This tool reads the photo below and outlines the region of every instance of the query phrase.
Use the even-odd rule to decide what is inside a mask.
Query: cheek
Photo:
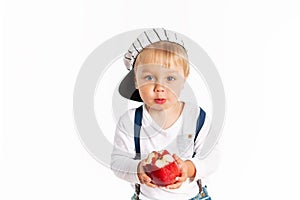
[[[183,83],[177,83],[175,84],[169,85],[168,87],[168,91],[169,91],[174,95],[179,96],[181,92],[181,91],[183,88]]]
[[[139,91],[140,95],[146,96],[150,96],[152,94],[151,91],[153,91],[153,86],[150,84],[145,84],[147,85],[143,85],[139,87]]]
[[[171,92],[170,90],[168,97],[169,95],[169,100],[174,99],[172,100],[177,101],[180,95],[180,91],[176,91],[172,90]]]

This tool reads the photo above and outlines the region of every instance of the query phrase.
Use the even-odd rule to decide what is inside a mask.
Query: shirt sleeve
[[[195,150],[196,154],[195,157],[194,157],[190,159],[193,163],[195,167],[196,171],[196,173],[195,178],[190,181],[195,181],[199,179],[203,179],[206,178],[213,173],[216,172],[220,163],[221,157],[220,145],[217,143],[212,150],[209,155],[203,158],[199,156],[205,142],[205,140],[209,132],[211,124],[211,119],[207,116],[206,115],[205,121],[202,128],[199,133],[198,137],[195,143]]]
[[[137,176],[137,167],[140,160],[134,160],[135,155],[135,151],[133,133],[128,133],[126,126],[126,120],[123,119],[127,117],[122,116],[119,121],[117,125],[115,133],[113,150],[111,156],[111,168],[115,175],[120,178],[126,181],[133,183],[139,183],[139,180]],[[132,132],[133,132],[133,125],[132,127]]]

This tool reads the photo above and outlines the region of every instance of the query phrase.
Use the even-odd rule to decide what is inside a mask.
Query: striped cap
[[[161,28],[152,28],[154,29],[149,29],[145,31],[137,37],[137,38],[128,49],[128,52],[125,53],[124,58],[124,63],[128,70],[132,70],[136,59],[138,55],[143,49],[152,44],[161,41],[167,41],[175,43],[180,45],[185,49],[183,40],[181,39],[179,34],[175,32]]]

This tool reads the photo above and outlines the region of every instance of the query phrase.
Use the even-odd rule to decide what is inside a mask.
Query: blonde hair
[[[167,41],[161,41],[152,44],[143,49],[137,57],[134,64],[134,68],[136,69],[138,65],[145,64],[159,64],[165,67],[169,68],[172,66],[182,66],[184,72],[184,76],[187,77],[189,74],[190,69],[187,52],[186,51],[183,47],[175,43]]]

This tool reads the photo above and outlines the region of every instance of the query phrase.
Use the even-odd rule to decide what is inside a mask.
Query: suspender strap
[[[199,190],[199,194],[201,194],[203,189],[202,187],[202,183],[200,178],[199,180],[198,178],[197,183]]]
[[[143,106],[141,106],[137,108],[135,112],[134,125],[134,138],[135,148],[136,154],[134,159],[136,160],[140,160],[141,159],[140,142],[140,131],[142,124]],[[135,200],[139,200],[140,188],[140,184],[136,183],[135,186],[135,194],[134,198]]]
[[[194,145],[196,142],[196,140],[203,125],[205,121],[206,114],[204,110],[200,107],[200,110],[199,115],[197,120],[196,129],[194,140]],[[194,152],[192,157],[195,157],[196,153],[197,152]]]
[[[135,112],[134,127],[134,135],[135,149],[136,153],[135,160],[139,160],[141,159],[140,142],[140,131],[142,124],[143,107],[144,106],[141,106],[137,108]]]
[[[135,186],[135,194],[132,199],[133,200],[140,200],[139,196],[140,192],[140,184],[136,183]]]
[[[195,143],[199,133],[204,123],[206,115],[205,111],[201,108],[200,109],[199,115],[197,121],[195,136],[194,139],[194,143]]]

